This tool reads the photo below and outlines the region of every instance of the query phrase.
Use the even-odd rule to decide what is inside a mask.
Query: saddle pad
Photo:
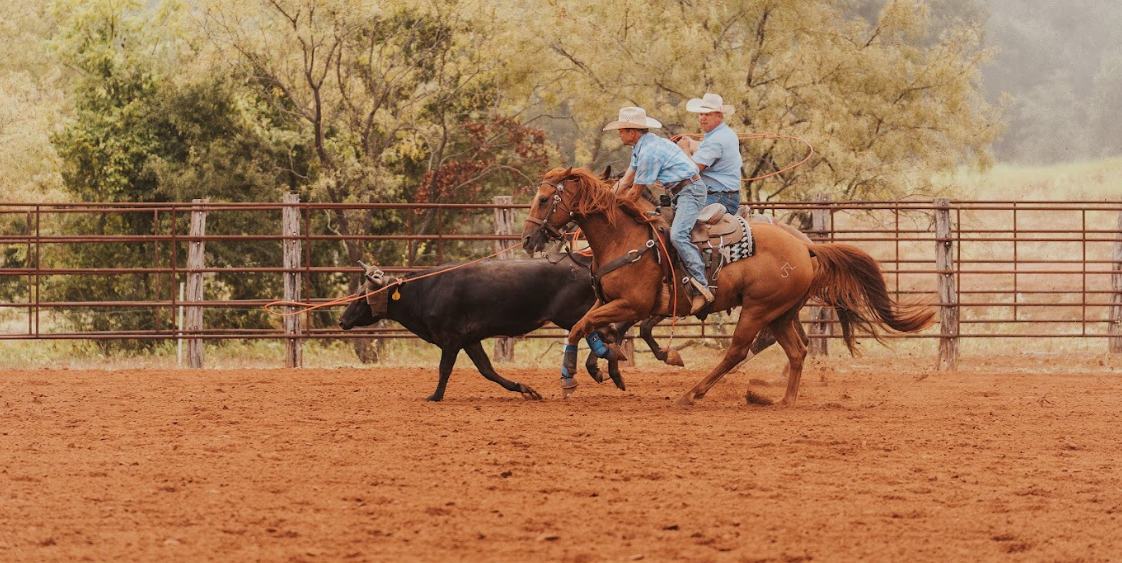
[[[737,242],[733,244],[721,247],[720,251],[724,258],[726,264],[751,257],[755,254],[754,240],[749,223],[742,217],[736,215],[735,219],[740,222],[743,229],[743,237]]]

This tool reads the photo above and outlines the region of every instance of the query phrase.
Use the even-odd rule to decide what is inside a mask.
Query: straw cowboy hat
[[[661,128],[662,124],[655,119],[647,117],[645,110],[639,107],[624,107],[619,112],[618,120],[610,123],[603,128],[603,131],[623,129],[638,129]]]
[[[735,112],[735,108],[731,105],[725,104],[722,97],[718,95],[710,93],[706,93],[701,99],[692,99],[687,102],[686,109],[690,112],[699,113],[720,112],[726,115],[730,115]]]

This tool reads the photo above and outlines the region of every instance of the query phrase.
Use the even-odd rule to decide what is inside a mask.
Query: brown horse
[[[799,309],[813,296],[836,309],[846,345],[853,352],[855,344],[854,326],[879,338],[877,328],[901,332],[914,332],[930,326],[935,311],[922,304],[896,304],[889,296],[879,265],[871,256],[853,246],[837,243],[810,245],[777,226],[757,223],[751,226],[757,250],[755,256],[725,265],[717,281],[713,311],[742,307],[729,348],[720,363],[677,401],[686,406],[703,397],[725,374],[747,358],[751,344],[761,329],[769,327],[789,359],[790,374],[783,402],[792,406],[796,401],[806,349],[796,325]],[[666,247],[651,224],[653,207],[644,200],[625,200],[614,195],[608,186],[585,169],[557,169],[547,172],[538,188],[522,236],[524,249],[532,255],[571,222],[579,223],[594,254],[593,268],[599,280],[604,302],[597,302],[570,331],[562,371],[562,389],[566,397],[573,392],[577,342],[597,328],[613,322],[646,319],[653,316],[685,316],[691,307],[685,285],[672,286],[684,277],[676,270],[667,275],[662,266],[669,258],[659,255]],[[759,402],[750,389],[746,395],[749,402]]]

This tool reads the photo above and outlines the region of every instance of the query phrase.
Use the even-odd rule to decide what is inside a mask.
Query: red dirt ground
[[[796,408],[745,406],[746,373],[734,374],[690,410],[671,406],[674,399],[702,375],[699,370],[628,369],[629,392],[591,383],[586,376],[573,400],[560,401],[554,370],[502,370],[546,394],[546,401],[526,402],[464,368],[455,371],[444,404],[422,402],[435,386],[435,369],[164,371],[0,371],[0,561],[714,561],[1106,561],[1122,559],[1122,437],[1122,373],[1110,367],[1047,374],[1046,361],[1018,369],[987,368],[949,375],[898,366],[809,369]],[[756,388],[778,399],[781,388]]]

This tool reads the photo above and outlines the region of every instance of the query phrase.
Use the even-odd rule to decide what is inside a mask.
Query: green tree
[[[749,187],[752,199],[800,198],[810,191],[830,191],[838,198],[885,198],[932,190],[930,174],[963,165],[986,166],[990,163],[989,147],[1000,128],[998,110],[986,103],[978,92],[980,70],[989,53],[980,48],[978,28],[952,23],[934,42],[928,34],[927,12],[920,3],[903,0],[888,1],[873,22],[844,13],[841,1],[741,0],[705,5],[667,0],[587,3],[554,1],[544,6],[522,1],[509,13],[520,33],[517,50],[527,55],[522,71],[529,112],[565,115],[578,133],[572,152],[575,162],[600,164],[623,157],[617,141],[599,130],[624,105],[639,105],[664,123],[669,134],[696,130],[696,117],[684,112],[685,101],[706,91],[718,92],[739,109],[730,122],[740,133],[771,132],[800,136],[813,144],[819,156],[801,168]],[[802,159],[806,147],[786,140],[748,142],[744,147],[747,176],[755,176]]]
[[[56,5],[63,20],[54,42],[59,58],[73,70],[74,118],[52,141],[62,161],[66,188],[83,201],[134,202],[184,201],[203,197],[216,201],[262,200],[276,202],[307,167],[299,162],[299,147],[270,138],[267,113],[259,112],[255,98],[213,72],[182,73],[194,64],[194,50],[186,38],[166,31],[180,29],[181,13],[173,2],[152,13],[138,2],[103,1]],[[97,280],[67,278],[56,280],[48,289],[64,301],[114,301],[145,300],[174,293],[174,279],[143,274]],[[147,244],[105,244],[60,248],[50,259],[72,267],[93,267],[106,264],[137,267],[167,266],[170,257]],[[63,228],[72,233],[123,234],[169,233],[168,218],[158,226],[150,212],[76,216]],[[232,266],[279,265],[280,244],[213,244],[208,247],[209,266]],[[279,292],[279,280],[262,280],[247,274],[223,273],[207,286],[211,297],[238,299]],[[149,313],[113,316],[74,311],[71,320],[96,330],[169,328],[172,315],[165,315],[163,326]],[[213,214],[207,225],[210,233],[278,233],[279,223],[251,215]],[[213,312],[207,318],[223,326],[265,326],[272,322],[261,313]],[[185,234],[185,221],[179,221],[179,234]]]
[[[50,141],[50,135],[56,124],[66,116],[66,97],[61,84],[63,72],[50,54],[49,41],[54,32],[54,22],[49,9],[50,0],[28,0],[24,2],[12,2],[0,4],[0,50],[4,55],[0,60],[0,130],[0,191],[6,201],[59,201],[64,199],[61,176],[58,172],[58,160]]]
[[[480,19],[467,3],[319,0],[245,1],[211,1],[204,11],[204,28],[227,64],[249,80],[307,143],[315,156],[305,198],[336,203],[412,201],[433,203],[488,200],[491,194],[510,194],[513,182],[526,185],[542,169],[548,156],[542,135],[501,114],[501,51],[492,32],[493,23]],[[344,236],[378,234],[388,229],[400,231],[406,219],[338,209],[333,214],[333,227]],[[417,245],[375,247],[366,241],[350,239],[345,242],[346,259],[352,263],[372,251],[384,260],[397,261],[417,255]],[[436,212],[425,212],[412,220],[415,235],[435,230]]]

